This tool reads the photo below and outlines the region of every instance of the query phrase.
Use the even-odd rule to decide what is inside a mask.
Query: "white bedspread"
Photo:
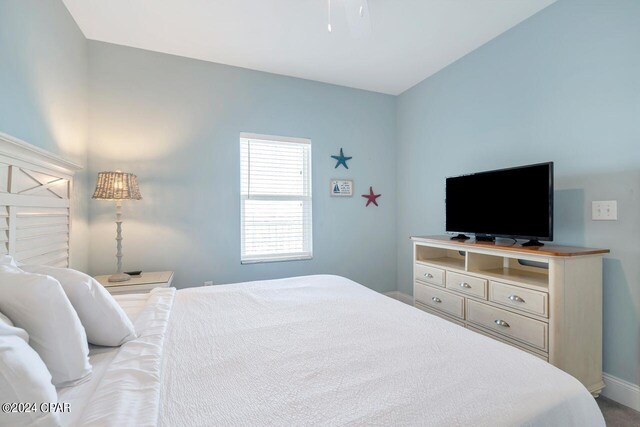
[[[60,416],[62,427],[74,426],[78,424],[85,409],[89,407],[90,400],[116,355],[120,352],[121,347],[105,347],[90,345],[90,350],[89,355],[92,368],[92,372],[90,380],[76,386],[57,389],[58,401],[68,403],[70,408],[70,412],[61,412]],[[148,311],[156,312],[158,309],[155,304],[156,300],[149,301],[150,294],[124,294],[113,296],[134,324],[135,324],[140,314],[146,307]],[[141,323],[137,326],[144,332],[145,324]],[[171,291],[172,298],[174,291]]]
[[[164,426],[221,425],[336,425],[340,424],[465,426],[604,426],[603,418],[594,400],[584,387],[574,378],[533,356],[452,324],[370,290],[347,279],[334,276],[310,276],[280,280],[181,290],[176,295],[164,347],[161,401],[159,423]]]
[[[163,354],[163,346],[175,293],[175,288],[153,289],[149,295],[139,295],[118,300],[131,318],[135,317],[134,326],[138,337],[116,348],[108,349],[111,357],[109,365],[102,372],[90,395],[85,398],[89,402],[81,409],[79,426],[154,426],[158,424],[161,383],[161,361]],[[77,405],[71,402],[71,411],[77,410]]]

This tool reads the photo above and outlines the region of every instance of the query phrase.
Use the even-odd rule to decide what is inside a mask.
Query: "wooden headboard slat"
[[[73,176],[81,167],[60,157],[8,135],[0,133],[0,254],[11,254],[18,262],[59,266],[69,266],[71,220],[70,215]]]

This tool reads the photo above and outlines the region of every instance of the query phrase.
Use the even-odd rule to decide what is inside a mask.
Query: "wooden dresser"
[[[602,378],[602,258],[609,250],[547,245],[540,247],[524,247],[511,241],[497,242],[455,241],[446,236],[413,237],[414,295],[415,307],[487,336],[511,345],[536,356],[571,374],[583,383],[588,390],[597,396],[604,386]]]

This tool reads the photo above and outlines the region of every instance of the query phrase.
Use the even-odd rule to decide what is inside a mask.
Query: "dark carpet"
[[[596,400],[603,414],[608,427],[636,427],[640,426],[640,413],[632,409],[607,398],[600,396]]]

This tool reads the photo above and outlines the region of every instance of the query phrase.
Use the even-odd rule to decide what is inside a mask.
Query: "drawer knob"
[[[432,279],[434,276],[430,273],[425,273],[424,276],[430,279]]]
[[[507,328],[511,326],[506,322],[502,320],[495,320],[494,322],[499,326],[505,327]]]
[[[512,301],[520,303],[524,303],[525,301],[524,299],[516,295],[512,295],[508,297],[511,301]]]
[[[437,303],[441,303],[442,302],[441,299],[440,299],[437,297],[433,297],[431,298],[433,302]]]
[[[460,287],[467,289],[471,288],[471,285],[467,284],[469,283],[463,282],[461,284],[460,282]]]

